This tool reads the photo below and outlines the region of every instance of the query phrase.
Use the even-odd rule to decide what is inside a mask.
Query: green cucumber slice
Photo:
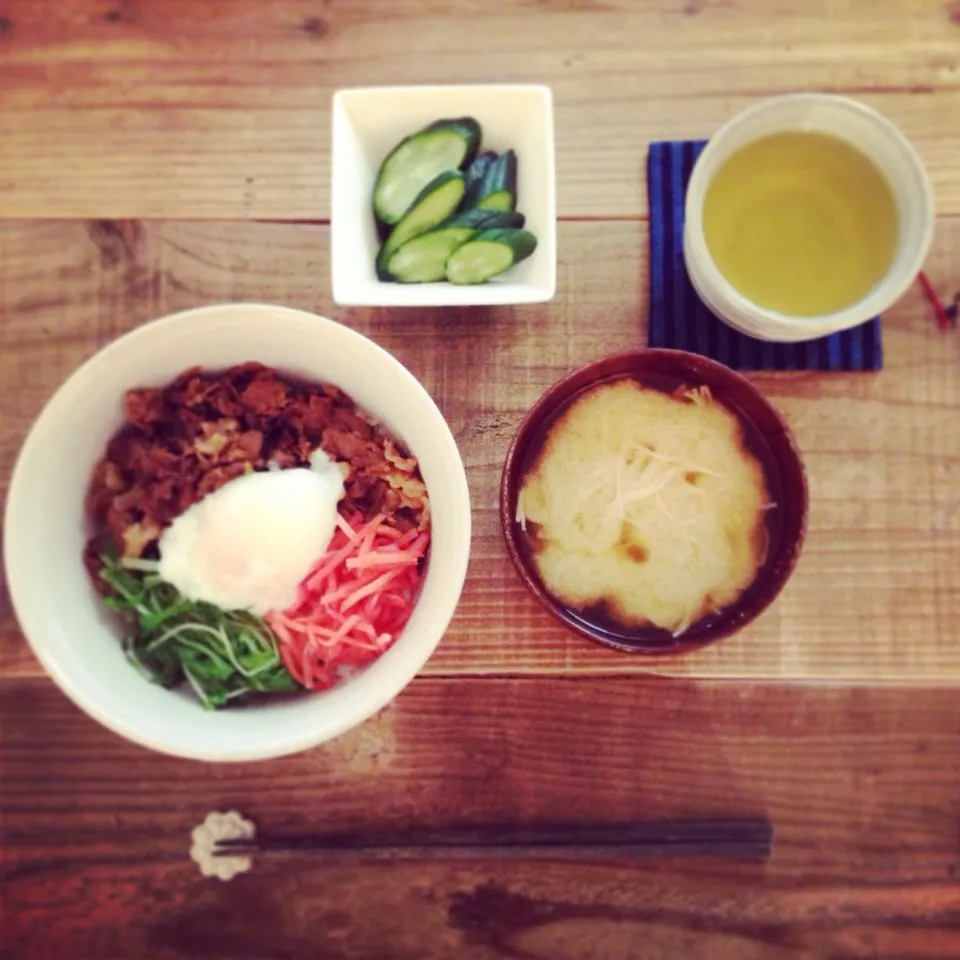
[[[465,169],[465,177],[468,193],[473,185],[480,182],[497,156],[496,152],[490,151],[484,151],[477,154],[473,160]]]
[[[441,226],[468,226],[477,230],[499,228],[520,228],[524,226],[525,218],[523,214],[511,211],[502,211],[475,207],[455,213]]]
[[[458,248],[475,235],[475,230],[469,227],[441,226],[411,240],[398,249],[391,257],[387,266],[387,271],[394,280],[403,283],[424,283],[444,280],[446,261]]]
[[[438,120],[401,141],[383,161],[377,175],[373,192],[373,206],[376,217],[383,223],[394,224],[401,220],[423,189],[443,171],[457,169],[472,162],[479,147],[482,132],[479,123],[471,117]]]
[[[500,210],[512,210],[516,208],[517,198],[517,184],[518,162],[515,150],[509,149],[500,154],[490,165],[481,179],[470,186],[467,201],[469,205]]]
[[[528,231],[521,229],[498,229],[485,230],[461,246],[446,261],[445,276],[449,282],[460,285],[481,283],[501,273],[530,256],[535,250],[537,243],[536,237]]]
[[[508,190],[502,189],[483,197],[477,204],[477,208],[504,212],[513,210],[516,202],[515,196]]]
[[[464,177],[459,171],[447,170],[435,177],[418,195],[403,218],[396,225],[382,246],[376,261],[377,274],[380,279],[391,279],[387,267],[394,253],[411,239],[432,229],[450,216],[462,200],[465,188]]]

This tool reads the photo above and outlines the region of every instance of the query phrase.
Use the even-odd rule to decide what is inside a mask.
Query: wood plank
[[[960,70],[956,50],[958,25],[949,5],[903,0],[864,4],[751,0],[735,5],[687,1],[575,3],[564,0],[459,0],[455,3],[397,0],[386,8],[373,0],[331,0],[320,7],[306,0],[266,4],[245,0],[198,7],[189,0],[171,0],[161,5],[65,0],[51,7],[15,0],[4,6],[0,46],[0,217],[214,218],[320,220],[329,216],[329,99],[336,87],[372,84],[520,81],[549,82],[556,98],[559,206],[562,217],[643,215],[647,207],[641,167],[651,139],[709,136],[722,121],[759,97],[806,88],[857,95],[887,114],[914,140],[931,174],[940,211],[960,214]]]
[[[788,417],[796,433],[810,476],[812,502],[808,540],[796,573],[774,607],[737,637],[682,658],[656,660],[607,652],[560,629],[526,592],[506,558],[499,530],[497,494],[502,458],[524,411],[548,385],[574,366],[645,340],[646,265],[643,223],[563,223],[560,233],[560,285],[556,301],[546,307],[456,310],[334,310],[329,299],[328,227],[258,224],[25,222],[0,224],[0,315],[0,398],[5,412],[0,432],[0,483],[4,483],[22,437],[43,403],[69,371],[114,336],[152,317],[202,303],[237,299],[280,302],[339,317],[393,351],[423,382],[447,416],[465,458],[473,500],[475,536],[468,582],[452,627],[426,669],[431,674],[657,671],[695,676],[935,681],[960,676],[960,586],[955,575],[960,537],[960,376],[960,342],[955,332],[938,331],[922,293],[913,289],[885,319],[886,370],[879,374],[759,373],[751,377]],[[930,277],[945,295],[953,291],[960,252],[960,218],[943,218],[929,263]],[[36,675],[40,669],[20,636],[4,593],[0,624],[0,675]]]
[[[270,764],[204,765],[158,756],[126,744],[85,717],[43,680],[3,681],[0,708],[4,789],[0,801],[4,827],[3,954],[18,957],[360,957],[384,960],[527,958],[811,958],[947,960],[960,955],[960,930],[956,799],[960,784],[960,704],[953,690],[807,688],[583,678],[576,680],[419,680],[380,717],[328,746]],[[361,831],[396,827],[765,815],[775,824],[775,850],[767,865],[662,859],[632,867],[610,861],[526,863],[473,859],[450,863],[364,863],[355,859],[282,858],[258,862],[251,873],[226,884],[203,879],[187,857],[189,831],[211,810],[237,807],[273,833],[328,829]]]

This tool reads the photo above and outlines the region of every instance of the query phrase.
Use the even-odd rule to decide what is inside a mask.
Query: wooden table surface
[[[164,312],[220,300],[269,300],[332,315],[374,337],[407,364],[437,399],[463,448],[473,498],[476,535],[467,587],[451,630],[422,676],[383,714],[334,743],[280,762],[220,767],[161,758],[125,743],[78,712],[40,672],[0,590],[0,780],[3,844],[0,956],[16,958],[545,958],[960,958],[960,398],[960,339],[935,327],[928,302],[914,289],[884,319],[886,369],[877,375],[755,374],[755,382],[791,420],[811,481],[811,529],[799,568],[777,604],[741,636],[689,658],[652,663],[605,652],[560,631],[524,592],[508,563],[497,531],[496,492],[501,458],[525,408],[565,370],[645,338],[647,225],[643,162],[649,140],[708,135],[736,110],[764,95],[805,88],[850,93],[883,110],[915,141],[934,183],[939,222],[927,272],[944,298],[960,288],[960,5],[922,0],[823,2],[672,0],[281,0],[112,0],[0,0],[0,493],[30,422],[69,371],[115,335]],[[549,82],[556,105],[560,222],[558,298],[547,306],[459,311],[340,310],[331,303],[329,277],[329,103],[332,90],[352,84],[507,81]],[[202,879],[186,855],[189,831],[210,810],[236,807],[274,831],[765,814],[776,824],[775,852],[767,865],[657,859],[636,868],[613,862],[501,862],[479,856],[452,863],[275,860],[228,884]]]

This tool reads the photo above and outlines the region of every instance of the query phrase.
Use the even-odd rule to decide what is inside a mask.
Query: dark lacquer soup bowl
[[[776,600],[795,567],[803,544],[807,520],[808,490],[802,459],[785,419],[748,379],[720,364],[698,355],[666,349],[643,349],[609,356],[575,370],[548,388],[527,413],[507,453],[501,479],[500,498],[501,524],[509,554],[525,585],[555,618],[584,637],[621,651],[651,654],[676,654],[724,639],[753,621]],[[608,615],[603,604],[580,607],[562,601],[546,586],[534,560],[535,540],[517,506],[524,480],[542,455],[550,429],[578,398],[600,385],[625,379],[668,394],[680,388],[708,388],[710,398],[732,413],[740,425],[742,447],[750,452],[762,469],[770,502],[762,515],[766,549],[752,580],[729,605],[707,612],[678,633],[649,623],[627,625]]]

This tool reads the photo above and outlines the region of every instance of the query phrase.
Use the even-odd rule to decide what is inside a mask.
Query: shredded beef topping
[[[414,458],[407,456],[383,430],[360,415],[351,399],[336,387],[299,382],[258,363],[246,363],[215,374],[189,368],[165,388],[135,388],[125,395],[126,423],[108,444],[105,457],[96,465],[85,503],[97,531],[87,547],[88,562],[107,542],[131,557],[155,555],[157,540],[165,528],[191,505],[237,476],[256,470],[309,466],[309,457],[318,447],[343,466],[345,493],[340,509],[359,512],[367,519],[386,512],[400,528],[425,528],[429,517],[427,493]]]

